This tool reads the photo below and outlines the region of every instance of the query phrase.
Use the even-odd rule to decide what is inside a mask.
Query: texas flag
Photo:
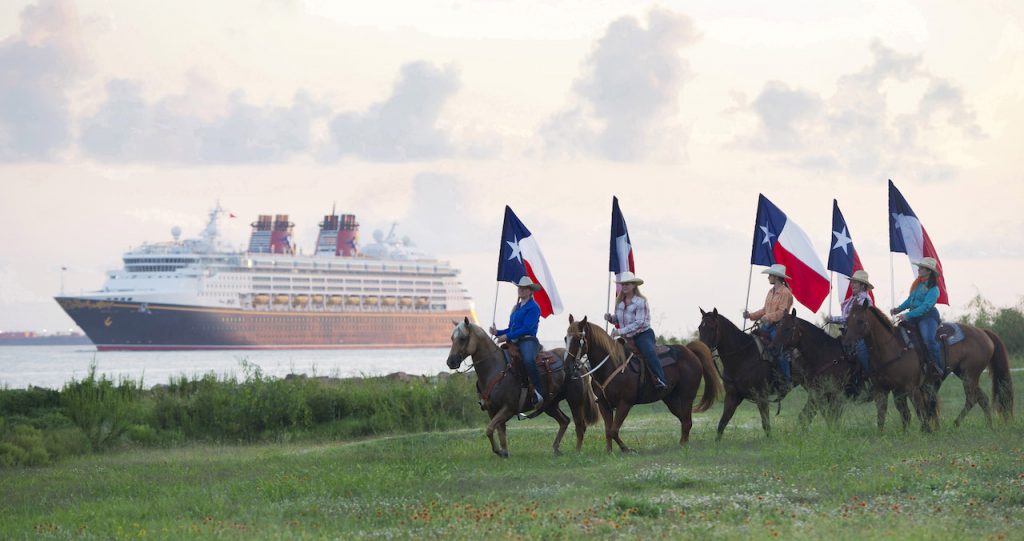
[[[786,266],[787,274],[791,279],[787,281],[795,299],[808,308],[816,312],[830,292],[830,282],[827,272],[815,252],[807,235],[777,207],[760,193],[753,239],[751,264],[767,266],[778,263]]]
[[[891,180],[889,180],[889,195],[888,199],[889,215],[890,252],[906,253],[912,264],[920,261],[925,257],[935,258],[940,275],[937,280],[940,293],[937,303],[948,305],[948,297],[941,262],[933,245],[925,229],[907,202]],[[915,276],[918,272],[917,267],[912,267]]]
[[[852,296],[852,290],[849,279],[855,271],[865,270],[853,245],[852,235],[848,229],[844,218],[838,206],[837,200],[833,199],[832,233],[831,248],[827,265],[828,270],[834,271],[840,275],[837,290],[843,294],[844,300]],[[874,302],[873,292],[868,290],[869,295]]]
[[[506,206],[498,261],[497,280],[516,284],[523,276],[527,276],[536,283],[543,288],[534,294],[534,299],[539,305],[542,317],[560,313],[563,307],[552,276],[535,238],[514,213],[510,207]]]
[[[635,269],[632,248],[626,224],[618,203],[617,197],[613,196],[613,202],[611,220],[611,229],[610,248],[609,271],[616,274],[617,279],[622,272],[628,271],[635,273]]]

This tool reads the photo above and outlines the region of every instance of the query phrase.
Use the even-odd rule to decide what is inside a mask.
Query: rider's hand
[[[496,326],[492,324],[489,329],[490,334],[495,335],[496,335]]]
[[[606,313],[605,315],[604,313],[604,318],[607,322],[611,322],[613,321],[613,317],[610,313]]]
[[[743,317],[745,320],[749,320],[750,319],[749,315],[750,315],[748,311],[746,310],[745,309],[743,313]]]
[[[897,309],[896,308],[892,308],[890,311],[890,314],[895,315],[898,313]]]

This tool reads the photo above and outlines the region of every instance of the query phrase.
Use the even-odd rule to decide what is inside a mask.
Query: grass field
[[[677,538],[954,539],[1021,539],[1024,534],[1024,395],[1024,373],[1015,371],[1017,421],[988,429],[977,407],[958,430],[950,424],[962,404],[962,391],[955,377],[944,386],[942,428],[937,434],[920,434],[915,420],[909,433],[899,433],[895,409],[890,407],[887,433],[876,433],[873,403],[850,406],[839,428],[830,431],[818,419],[809,431],[798,430],[795,421],[805,395],[798,391],[785,400],[781,416],[771,418],[776,432],[770,440],[763,436],[754,405],[744,403],[720,444],[713,440],[721,405],[697,416],[689,448],[678,448],[678,422],[660,406],[635,408],[623,430],[624,438],[638,454],[605,454],[602,423],[590,428],[583,452],[554,457],[549,450],[555,424],[545,419],[510,423],[510,460],[494,457],[481,428],[319,444],[273,444],[130,450],[69,459],[47,467],[0,470],[0,538],[368,538],[545,538]]]

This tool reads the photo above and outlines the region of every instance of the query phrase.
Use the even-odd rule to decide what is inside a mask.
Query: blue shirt
[[[939,296],[939,289],[937,286],[929,288],[926,283],[921,282],[912,290],[908,298],[900,305],[896,309],[898,313],[909,308],[910,310],[906,315],[907,318],[917,318],[921,317],[934,308]]]
[[[539,306],[532,297],[522,304],[517,303],[511,312],[509,326],[507,329],[499,330],[495,333],[499,336],[504,334],[509,341],[513,340],[526,336],[536,336],[538,328],[540,316],[540,310]]]

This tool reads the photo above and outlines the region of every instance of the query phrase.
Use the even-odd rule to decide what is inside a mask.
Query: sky
[[[758,193],[768,197],[808,234],[823,262],[831,246],[831,201],[836,198],[883,307],[903,299],[914,274],[905,256],[888,254],[887,178],[895,182],[929,232],[944,265],[951,304],[941,313],[955,318],[978,293],[999,306],[1015,306],[1024,300],[1024,175],[1019,144],[1024,138],[1024,4],[1016,1],[683,2],[490,0],[349,2],[320,0],[245,0],[150,2],[127,0],[9,0],[0,5],[0,232],[0,330],[67,331],[75,326],[52,299],[63,285],[67,293],[97,289],[128,247],[169,239],[172,226],[196,237],[216,201],[239,217],[224,225],[224,239],[241,248],[257,214],[290,214],[299,247],[312,252],[318,222],[331,207],[358,215],[365,241],[393,224],[425,251],[458,266],[482,321],[506,322],[515,287],[494,282],[504,206],[509,204],[535,235],[555,278],[567,312],[543,320],[539,335],[553,341],[564,335],[568,314],[599,319],[607,307],[610,200],[617,195],[633,241],[636,265],[659,334],[687,336],[699,325],[699,308],[717,308],[737,322],[745,306],[760,307],[769,284],[749,263]]]

